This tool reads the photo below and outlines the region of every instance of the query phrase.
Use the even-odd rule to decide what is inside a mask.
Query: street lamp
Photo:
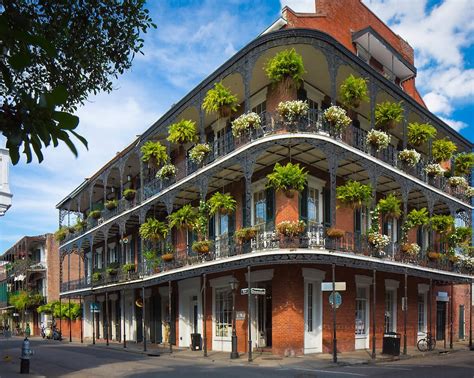
[[[232,280],[229,282],[232,292],[232,338],[231,336],[232,344],[232,349],[230,357],[231,359],[235,359],[239,358],[239,355],[237,349],[236,321],[235,302],[235,300],[236,290],[238,286],[238,280],[233,277],[232,276]]]

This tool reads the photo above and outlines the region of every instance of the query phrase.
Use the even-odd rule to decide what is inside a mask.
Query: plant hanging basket
[[[163,254],[162,257],[161,257],[164,262],[170,262],[174,260],[174,254],[172,253],[165,253],[167,254]]]
[[[284,191],[286,197],[290,199],[294,198],[294,197],[297,192],[297,190],[293,189],[288,189]]]
[[[128,192],[125,196],[124,194],[125,199],[129,200],[127,201],[132,201],[135,197],[136,193],[134,192]]]
[[[114,203],[106,203],[105,208],[106,206],[107,210],[113,210],[118,206]]]
[[[219,114],[220,118],[226,118],[230,116],[232,112],[232,110],[230,106],[228,105],[224,105],[219,108]]]

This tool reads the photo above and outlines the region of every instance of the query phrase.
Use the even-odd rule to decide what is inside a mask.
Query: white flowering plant
[[[472,272],[473,270],[474,272],[474,257],[462,254],[458,256],[458,258],[457,263],[462,267]]]
[[[370,130],[367,135],[366,139],[366,143],[372,145],[376,148],[377,152],[387,148],[389,145],[391,140],[391,136],[385,132],[377,130]]]
[[[402,251],[406,254],[410,256],[417,256],[419,253],[421,249],[421,247],[416,243],[407,243],[402,245]]]
[[[433,164],[428,164],[424,169],[424,170],[428,176],[432,177],[441,176],[445,173],[446,170],[442,168],[440,164],[436,163],[431,163]]]
[[[474,187],[468,187],[465,191],[466,196],[469,198],[470,198],[474,197]]]
[[[299,118],[306,115],[309,109],[309,104],[305,101],[296,100],[290,101],[280,102],[277,107],[277,112],[278,110],[279,115],[285,119],[285,121],[291,122],[295,121]]]
[[[390,244],[390,240],[389,236],[382,234],[378,232],[369,232],[367,236],[368,237],[368,241],[378,252],[382,252],[384,248],[388,246]]]
[[[469,186],[468,182],[464,177],[458,176],[453,176],[448,179],[448,184],[452,187],[456,187],[463,188],[467,189]]]
[[[236,119],[232,123],[232,132],[234,137],[238,137],[251,128],[258,129],[261,127],[261,118],[257,113],[253,112],[249,112],[241,115]]]
[[[189,155],[190,160],[196,163],[200,164],[211,150],[211,148],[209,144],[197,144],[190,150]]]
[[[176,175],[177,171],[177,168],[172,164],[165,164],[161,169],[160,168],[156,174],[156,178],[163,179],[167,179]]]
[[[342,108],[338,106],[332,106],[325,110],[323,114],[326,121],[338,132],[342,131],[350,125],[352,121],[347,115],[346,111]]]
[[[409,166],[414,167],[419,161],[421,157],[420,153],[413,149],[403,149],[405,150],[399,152],[398,155],[398,159]]]

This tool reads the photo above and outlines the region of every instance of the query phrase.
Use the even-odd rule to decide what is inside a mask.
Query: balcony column
[[[125,255],[124,239],[125,229],[125,224],[126,223],[122,222],[119,224],[120,242],[120,263],[123,264],[126,262]]]
[[[408,134],[407,130],[408,120],[410,114],[410,110],[406,104],[407,103],[403,103],[402,105],[403,109],[403,115],[404,117],[402,122],[403,132],[403,149],[406,149],[407,147],[407,138]]]
[[[434,244],[434,232],[431,226],[431,218],[433,217],[434,209],[434,201],[432,197],[430,195],[428,198],[427,196],[427,201],[429,216],[429,247],[434,247],[433,242]]]
[[[108,228],[107,228],[103,230],[104,234],[104,246],[103,265],[105,275],[107,275],[107,272],[106,272],[108,265],[108,259],[109,261],[108,254]]]
[[[245,112],[249,112],[251,108],[250,99],[250,87],[251,75],[253,66],[253,62],[251,62],[250,62],[249,58],[245,63],[242,73],[243,77],[244,91],[244,110]]]
[[[243,227],[250,227],[251,223],[251,204],[252,192],[251,187],[252,177],[257,156],[253,155],[246,154],[248,155],[243,156],[240,162],[243,171],[245,183],[244,202],[242,205],[245,210],[245,219],[243,219]]]
[[[103,173],[105,174],[101,175],[103,183],[103,198],[104,206],[107,199],[107,185],[108,173]]]
[[[166,209],[167,215],[170,215],[173,211],[175,197],[175,193],[170,192],[165,195],[162,200],[163,204],[164,204]],[[166,239],[166,243],[168,244],[172,244],[172,236],[171,232],[168,232]]]
[[[199,129],[200,141],[201,143],[205,143],[206,136],[205,133],[205,113],[203,107],[202,109],[203,98],[203,94],[200,94],[200,98],[198,103],[199,105]]]
[[[119,176],[120,194],[120,198],[124,197],[123,196],[124,185],[123,180],[124,173],[125,167],[125,162],[123,161],[121,161],[118,167],[119,171]]]
[[[140,184],[139,199],[138,203],[143,201],[144,197],[144,165],[142,160],[140,157],[139,162],[139,176]]]
[[[141,261],[138,261],[138,271],[142,271],[144,274],[146,270],[145,267],[145,260],[143,255],[145,248],[145,243],[144,239],[140,236],[140,245],[141,257]],[[149,208],[145,207],[140,209],[139,216],[139,225],[141,225],[145,222],[148,209]]]
[[[370,123],[371,129],[375,129],[375,113],[376,99],[378,90],[378,86],[376,84],[374,78],[370,77],[369,80],[369,88],[370,94],[369,92],[370,104]]]
[[[337,209],[336,204],[336,193],[337,181],[336,183],[337,175],[337,170],[339,162],[338,156],[327,154],[328,166],[329,173],[330,179],[330,207],[331,223],[331,227],[336,227],[336,213]]]
[[[330,79],[330,91],[331,103],[332,105],[336,105],[337,99],[337,75],[338,69],[342,62],[340,60],[334,53],[335,52],[331,51],[326,54],[326,55],[328,62],[329,73]]]

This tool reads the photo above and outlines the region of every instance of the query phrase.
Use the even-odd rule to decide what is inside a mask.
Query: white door
[[[358,286],[356,290],[356,302],[355,325],[355,349],[368,349],[369,347],[369,304],[369,286]]]
[[[226,286],[227,287],[218,287],[213,289],[213,331],[212,350],[231,352],[232,320],[232,294],[230,288]]]
[[[322,352],[322,312],[321,283],[317,281],[313,281],[305,280],[304,295],[304,321],[305,319],[304,328],[305,326],[304,335],[304,352],[305,354]]]

